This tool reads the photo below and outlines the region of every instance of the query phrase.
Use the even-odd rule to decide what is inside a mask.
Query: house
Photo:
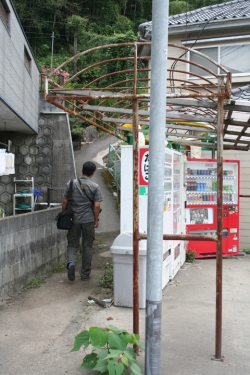
[[[174,56],[172,60],[168,59],[169,78],[168,83],[168,93],[171,89],[171,83],[170,74],[185,81],[187,85],[202,83],[203,87],[209,86],[215,79],[210,72],[217,74],[223,74],[221,67],[217,66],[208,59],[203,58],[199,53],[204,54],[232,73],[232,82],[231,103],[243,106],[242,112],[235,112],[225,111],[225,118],[240,121],[246,125],[239,128],[244,131],[246,136],[245,143],[247,144],[250,131],[248,127],[250,116],[249,112],[250,104],[250,36],[249,32],[250,24],[250,0],[237,0],[205,7],[185,13],[168,17],[168,35],[169,51],[168,56]],[[241,165],[240,182],[240,195],[250,195],[250,155],[248,150],[249,144],[244,147],[245,151],[231,150],[229,145],[223,154],[225,159],[231,159],[240,160]],[[249,232],[250,220],[249,212],[250,208],[250,199],[241,197],[240,202],[241,209],[240,218],[240,249],[249,248],[250,238]],[[152,33],[152,21],[139,25],[138,40],[144,42],[151,41]],[[141,45],[140,57],[150,56],[150,45]],[[174,45],[180,45],[188,48],[181,53]],[[202,150],[202,157],[211,157],[211,152]],[[228,130],[228,125],[224,126],[225,135]],[[231,126],[231,134],[236,129]],[[209,80],[207,84],[201,78]],[[200,53],[191,52],[195,49]],[[208,70],[200,69],[199,65]]]
[[[171,44],[181,44],[189,48],[194,49],[208,56],[231,72],[233,77],[233,87],[244,86],[244,84],[250,82],[250,66],[249,62],[250,56],[250,36],[249,32],[250,22],[250,0],[237,0],[205,7],[185,13],[169,17],[168,22],[169,26],[168,31],[168,42]],[[140,24],[138,35],[140,41],[151,41],[152,25],[152,21]],[[207,64],[207,68],[216,69],[213,64],[190,52],[188,55],[189,60],[196,63]],[[191,66],[188,79],[197,79],[190,73],[198,73],[204,75],[196,66]],[[142,56],[150,51],[142,52]],[[169,61],[169,68],[172,64]]]
[[[11,0],[0,0],[0,58],[0,132],[12,132],[16,131],[28,134],[38,134],[38,111],[39,89],[39,70],[28,41],[24,33],[15,9]]]

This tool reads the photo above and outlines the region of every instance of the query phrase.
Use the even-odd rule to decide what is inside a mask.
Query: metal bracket
[[[215,358],[215,354],[212,358],[211,356],[211,360],[217,361],[224,362],[225,358],[223,355],[221,358]]]

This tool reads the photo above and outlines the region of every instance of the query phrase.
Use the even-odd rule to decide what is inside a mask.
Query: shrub
[[[186,262],[187,262],[191,263],[195,261],[196,256],[196,252],[194,250],[188,249],[186,253]]]

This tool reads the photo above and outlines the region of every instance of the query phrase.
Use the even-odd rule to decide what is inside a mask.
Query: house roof
[[[250,0],[237,0],[228,2],[209,6],[197,9],[189,12],[176,15],[170,16],[168,20],[169,22],[169,26],[173,25],[190,23],[199,22],[218,20],[231,19],[237,19],[241,18],[250,17]]]
[[[246,85],[238,88],[232,89],[231,94],[231,99],[234,100],[245,100],[250,101],[250,84],[248,84]]]
[[[195,25],[203,23],[207,23],[208,25],[212,22],[220,22],[220,26],[224,27],[223,26],[225,22],[232,21],[249,21],[250,17],[250,0],[233,0],[235,1],[226,2],[219,4],[208,6],[201,8],[185,13],[183,13],[168,17],[169,33],[171,33],[171,28],[175,29],[177,25],[178,27]],[[152,24],[152,20],[139,25],[139,41],[151,40]]]

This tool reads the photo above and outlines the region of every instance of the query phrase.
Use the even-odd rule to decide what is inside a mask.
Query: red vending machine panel
[[[187,232],[191,234],[204,235],[211,235],[216,234],[217,220],[217,165],[216,160],[210,159],[188,159],[185,164],[186,198],[186,218]],[[239,251],[239,161],[233,160],[225,160],[223,164],[223,255],[228,256],[237,255]],[[188,249],[195,251],[197,258],[216,257],[216,242],[209,242],[189,241],[188,245]]]

